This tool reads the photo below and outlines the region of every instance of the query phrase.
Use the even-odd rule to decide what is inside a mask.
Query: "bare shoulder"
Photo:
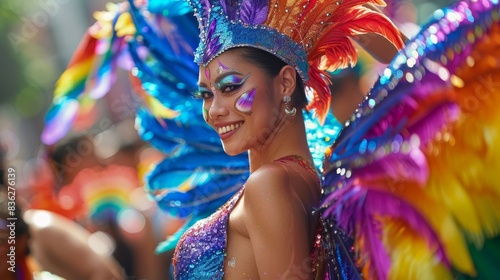
[[[290,173],[279,163],[269,163],[256,170],[249,178],[246,183],[245,192],[245,209],[256,212],[272,212],[291,211],[293,208],[302,209],[302,203],[292,194],[294,188],[299,187],[295,185],[302,183],[299,181],[293,180]]]
[[[276,194],[277,195],[281,195],[283,191],[291,187],[290,184],[291,178],[287,171],[281,164],[273,162],[274,163],[269,163],[261,167],[253,173],[251,175],[248,179],[246,183],[245,194],[246,197],[252,196],[267,196]]]

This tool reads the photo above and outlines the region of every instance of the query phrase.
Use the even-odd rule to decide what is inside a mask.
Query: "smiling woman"
[[[309,115],[301,109],[312,110],[322,123],[330,107],[327,72],[356,63],[356,51],[349,38],[355,37],[364,47],[385,46],[368,52],[384,60],[392,56],[401,43],[401,35],[388,19],[368,6],[384,3],[377,0],[297,0],[189,0],[190,9],[175,0],[149,0],[147,7],[131,0],[116,9],[105,26],[107,31],[114,30],[102,42],[91,36],[68,70],[87,63],[86,57],[96,62],[97,75],[84,76],[87,88],[80,90],[103,92],[113,75],[108,63],[124,50],[133,57],[132,82],[156,118],[139,113],[140,133],[154,144],[163,148],[169,155],[150,175],[148,189],[161,206],[182,216],[208,217],[186,225],[176,247],[173,261],[175,279],[446,279],[493,278],[498,274],[500,214],[495,209],[500,199],[498,172],[500,168],[500,115],[495,108],[500,96],[494,81],[500,79],[499,47],[500,7],[497,0],[463,1],[435,13],[432,21],[396,55],[366,98],[347,122],[332,146],[326,150],[321,181],[312,163],[305,128]],[[151,101],[153,97],[178,112],[159,110]],[[189,24],[185,17],[193,9],[198,20],[199,38],[194,21]],[[68,78],[68,99],[74,98],[78,89]],[[325,127],[317,130],[318,138],[336,137]],[[58,104],[52,116],[64,116],[67,108]],[[88,56],[102,53],[101,45],[110,48],[100,60]],[[194,65],[188,63],[198,42]],[[191,88],[197,88],[196,100],[191,99]],[[206,201],[221,203],[211,209]],[[375,40],[388,40],[390,44],[378,44]],[[184,28],[177,33],[172,26]]]
[[[206,66],[200,66],[199,89],[197,95],[203,98],[203,108],[207,111],[206,122],[219,133],[225,152],[232,156],[249,151],[251,175],[244,187],[224,206],[208,219],[197,224],[180,239],[174,258],[178,279],[191,279],[197,275],[208,275],[209,271],[233,279],[248,279],[290,277],[294,272],[290,268],[301,267],[303,262],[308,260],[314,249],[314,240],[319,224],[318,214],[313,212],[319,201],[321,191],[318,176],[313,165],[306,138],[302,110],[292,107],[290,100],[299,94],[304,95],[303,87],[297,86],[298,76],[294,67],[281,62],[281,68],[267,69],[250,58],[248,52],[259,52],[263,55],[279,59],[261,50],[254,51],[248,48],[234,48],[221,54]],[[205,262],[210,263],[213,270],[207,269]],[[190,269],[194,262],[195,269]],[[306,274],[312,273],[311,268]]]
[[[208,212],[214,213],[191,226],[178,241],[173,260],[175,279],[271,279],[350,278],[349,272],[357,273],[356,266],[342,260],[348,252],[326,251],[323,244],[333,245],[318,211],[322,191],[318,172],[313,163],[305,127],[306,116],[304,109],[311,110],[323,124],[330,107],[330,94],[326,72],[355,63],[356,51],[349,38],[368,33],[377,33],[392,46],[386,50],[391,57],[402,44],[400,34],[388,19],[378,12],[365,7],[369,3],[380,4],[378,0],[311,1],[261,0],[196,0],[180,2],[176,0],[151,0],[137,5],[135,1],[113,6],[88,33],[59,84],[62,93],[55,99],[55,105],[48,115],[48,133],[55,131],[64,134],[71,125],[73,113],[67,105],[89,93],[94,97],[102,96],[114,82],[116,61],[129,67],[135,92],[145,96],[145,104],[153,115],[160,117],[155,126],[146,125],[149,120],[139,113],[143,136],[171,156],[156,167],[148,188],[160,205],[176,211],[184,216],[206,217]],[[200,37],[192,29],[186,13],[192,9],[197,17]],[[206,206],[206,201],[227,202],[215,211]],[[195,87],[197,100],[186,100],[187,91]],[[199,125],[195,119],[201,112],[208,127]],[[193,48],[200,42],[193,58],[198,66],[184,62],[193,57]],[[188,111],[200,102],[202,109],[196,114]],[[157,103],[176,110],[175,114],[159,107]],[[330,139],[335,134],[330,132],[316,138]],[[178,184],[183,191],[174,192],[170,186]],[[248,160],[236,157],[248,151]],[[310,103],[306,95],[306,86],[311,94]],[[226,155],[220,156],[220,143]],[[132,57],[133,65],[125,59]]]
[[[208,112],[206,122],[219,133],[225,152],[231,155],[239,154],[248,150],[251,156],[255,155],[255,159],[259,162],[265,153],[276,153],[276,144],[284,145],[287,141],[291,149],[295,148],[291,138],[301,143],[305,155],[309,154],[305,137],[303,119],[300,111],[297,116],[285,112],[285,108],[291,107],[290,101],[283,101],[291,98],[297,90],[297,76],[293,67],[280,63],[284,66],[275,73],[270,73],[246,56],[249,48],[236,48],[225,52],[205,67],[200,67],[200,90],[198,95],[203,97],[203,108]],[[304,91],[300,90],[298,94],[304,95]],[[258,164],[250,169],[258,169]],[[271,157],[280,156],[279,152]],[[269,56],[264,51],[259,51]],[[283,151],[281,155],[287,155]],[[286,131],[285,135],[281,131]]]
[[[339,277],[338,273],[327,275],[324,249],[320,245],[326,237],[317,209],[320,203],[321,189],[319,176],[314,166],[307,140],[303,112],[306,106],[305,84],[313,90],[314,96],[308,108],[313,108],[323,121],[329,107],[328,83],[324,71],[350,64],[354,59],[356,53],[347,37],[355,34],[358,26],[349,24],[349,20],[366,20],[373,29],[360,28],[360,32],[381,32],[399,47],[401,42],[397,31],[385,17],[362,6],[363,1],[334,2],[330,1],[304,2],[304,6],[286,1],[277,1],[275,5],[265,1],[191,1],[201,28],[201,41],[194,58],[199,64],[198,90],[195,96],[203,100],[203,115],[205,120],[219,135],[225,152],[231,156],[249,152],[250,176],[244,185],[228,202],[209,217],[197,223],[182,236],[176,248],[173,261],[176,279],[321,279]],[[348,270],[346,264],[338,263],[330,272]],[[333,28],[343,16],[345,28]],[[283,15],[283,21],[277,20]]]

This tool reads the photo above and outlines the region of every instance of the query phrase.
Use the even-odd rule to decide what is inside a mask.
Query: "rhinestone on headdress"
[[[306,52],[302,46],[291,38],[270,27],[265,24],[270,7],[268,1],[232,0],[213,0],[209,1],[203,0],[190,0],[189,3],[194,7],[201,29],[199,46],[196,51],[195,56],[195,61],[200,64],[207,65],[211,60],[219,55],[226,50],[236,47],[242,47],[247,46],[261,49],[275,55],[281,59],[286,63],[295,67],[303,80],[308,80],[307,71],[308,69]]]

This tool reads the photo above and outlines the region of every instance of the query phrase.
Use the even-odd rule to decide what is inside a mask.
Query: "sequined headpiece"
[[[386,37],[400,48],[402,43],[396,28],[386,17],[363,6],[367,4],[384,5],[383,0],[239,0],[187,0],[194,9],[200,28],[200,42],[195,55],[195,61],[205,66],[213,59],[228,49],[245,46],[257,48],[272,53],[288,64],[294,66],[302,79],[314,91],[314,98],[308,107],[315,110],[322,121],[329,108],[330,96],[326,71],[330,71],[356,64],[356,51],[348,37],[369,32],[378,33]]]

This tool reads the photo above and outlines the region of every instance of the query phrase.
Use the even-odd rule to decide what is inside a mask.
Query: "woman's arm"
[[[27,210],[24,215],[25,221],[29,224],[31,237],[30,245],[32,250],[33,257],[39,262],[43,269],[67,279],[106,279],[115,280],[124,279],[124,275],[121,267],[113,257],[98,253],[89,246],[89,241],[90,233],[80,225],[75,222],[57,214],[43,210]],[[47,223],[39,223],[45,219]],[[98,249],[103,249],[102,244]]]
[[[311,279],[310,259],[309,255],[308,218],[301,201],[293,193],[294,183],[290,181],[289,176],[283,167],[278,164],[269,164],[256,171],[246,183],[244,204],[245,216],[244,220],[254,252],[257,268],[261,279]]]

